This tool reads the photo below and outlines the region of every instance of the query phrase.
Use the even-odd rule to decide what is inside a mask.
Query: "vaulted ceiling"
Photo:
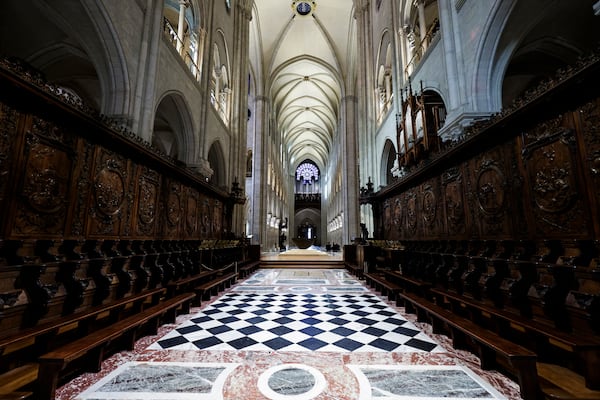
[[[277,132],[282,135],[282,143],[288,151],[291,170],[305,159],[313,159],[322,169],[326,166],[332,147],[332,143],[339,119],[339,105],[344,92],[344,83],[351,67],[354,54],[352,50],[354,31],[353,0],[317,0],[308,2],[313,8],[311,14],[302,15],[296,11],[299,1],[283,0],[255,0],[251,28],[251,41],[250,56],[254,75],[258,85],[257,94],[262,94],[271,99]]]

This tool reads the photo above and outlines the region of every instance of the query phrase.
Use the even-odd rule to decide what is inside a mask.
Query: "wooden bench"
[[[355,276],[360,280],[364,278],[364,273],[363,268],[362,268],[355,264],[347,262],[345,262],[345,268],[349,270],[351,274]]]
[[[452,340],[454,349],[466,349],[474,352],[480,359],[480,365],[482,369],[491,369],[501,365],[515,375],[519,385],[521,395],[524,400],[538,400],[540,393],[536,364],[537,358],[535,353],[502,337],[494,332],[481,327],[475,323],[421,297],[411,293],[400,293],[406,302],[411,304],[422,322],[429,322],[432,326],[434,333],[448,333]]]
[[[248,276],[253,272],[258,269],[260,265],[260,261],[251,261],[249,262],[244,264],[238,267],[238,279],[242,279]]]
[[[384,274],[386,275],[386,280],[397,283],[401,286],[404,292],[412,292],[424,297],[427,295],[428,290],[431,286],[430,283],[411,278],[404,275],[401,272],[392,270],[384,270]]]
[[[167,297],[172,297],[180,293],[189,292],[193,292],[196,286],[204,281],[214,279],[218,272],[217,270],[210,270],[206,269],[195,275],[178,280],[174,282],[170,282],[167,286]],[[199,301],[194,303],[199,306]]]
[[[4,370],[0,376],[0,393],[7,398],[11,398],[9,392],[16,399],[22,398],[28,391],[20,392],[21,388],[31,385],[37,380],[37,357],[67,342],[84,336],[90,331],[117,321],[127,315],[135,314],[147,306],[157,304],[160,298],[166,291],[160,287],[126,297],[73,314],[62,317],[19,332],[0,339],[0,360]]]
[[[34,393],[30,391],[20,391],[26,386],[36,381],[38,374],[38,363],[29,363],[8,371],[0,376],[0,400],[9,400],[7,399],[16,400],[30,398]]]
[[[519,335],[526,338],[521,344],[534,350],[542,360],[546,355],[554,353],[558,350],[565,350],[576,355],[574,358],[581,368],[586,387],[595,390],[600,389],[600,338],[579,334],[575,335],[568,332],[561,331],[548,324],[537,321],[506,310],[487,305],[459,294],[439,289],[432,289],[431,293],[436,297],[438,303],[445,302],[449,304],[455,313],[467,314],[469,318],[481,324],[485,324],[484,318],[489,321],[488,325],[492,326],[503,336],[516,340]]]
[[[231,271],[233,267],[229,266],[217,271],[221,274],[215,278],[200,285],[194,288],[194,292],[196,293],[196,301],[209,300],[212,295],[217,295],[219,292],[224,290],[234,284],[236,280],[238,275],[235,270]]]
[[[24,400],[32,398],[33,394],[32,392],[13,392],[5,394],[0,394],[0,400]]]
[[[116,300],[106,304],[96,306],[84,311],[62,317],[34,327],[23,330],[13,335],[0,339],[0,356],[4,356],[34,344],[46,352],[49,342],[56,335],[73,329],[77,329],[84,334],[97,320],[107,318],[110,320],[118,320],[121,314],[125,312],[135,313],[141,309],[144,304],[157,304],[161,296],[165,293],[165,289],[161,288],[156,288]]]
[[[398,285],[385,279],[384,276],[371,273],[365,273],[364,276],[367,284],[371,287],[378,291],[380,291],[382,295],[387,295],[389,300],[395,300],[398,307],[401,301],[398,295],[402,288]]]
[[[90,372],[100,372],[102,362],[109,345],[119,342],[124,343],[126,350],[132,350],[138,334],[143,327],[149,327],[151,334],[156,334],[160,323],[174,322],[178,308],[182,307],[182,313],[189,313],[190,304],[194,297],[194,293],[185,293],[175,297],[165,300],[154,306],[101,329],[96,330],[81,338],[43,355],[39,359],[38,390],[36,394],[36,399],[43,400],[52,400],[64,369],[76,361],[80,363],[83,370]]]

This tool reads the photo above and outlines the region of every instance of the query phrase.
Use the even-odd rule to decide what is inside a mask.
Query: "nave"
[[[299,399],[339,400],[362,399],[519,399],[518,385],[495,371],[481,371],[479,360],[470,353],[454,350],[448,338],[432,333],[429,325],[417,322],[416,318],[374,292],[343,269],[261,269],[218,296],[191,310],[190,314],[180,315],[175,323],[162,326],[157,334],[137,341],[134,351],[118,353],[105,360],[99,373],[81,375],[57,391],[57,399],[223,399],[227,400],[258,399],[288,400]]]

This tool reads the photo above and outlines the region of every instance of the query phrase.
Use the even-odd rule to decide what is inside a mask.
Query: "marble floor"
[[[175,324],[162,326],[157,335],[140,339],[132,352],[120,352],[104,361],[101,373],[81,375],[57,391],[57,399],[161,399],[286,400],[485,399],[519,399],[517,384],[494,371],[481,371],[478,366],[478,359],[469,353],[453,350],[447,337],[432,334],[429,325],[418,323],[414,317],[368,288],[342,269],[262,269],[200,307],[192,309],[190,314],[179,316]]]

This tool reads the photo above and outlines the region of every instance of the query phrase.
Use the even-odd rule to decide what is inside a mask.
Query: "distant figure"
[[[365,223],[360,223],[361,232],[361,236],[362,240],[366,242],[368,238],[369,234]]]

